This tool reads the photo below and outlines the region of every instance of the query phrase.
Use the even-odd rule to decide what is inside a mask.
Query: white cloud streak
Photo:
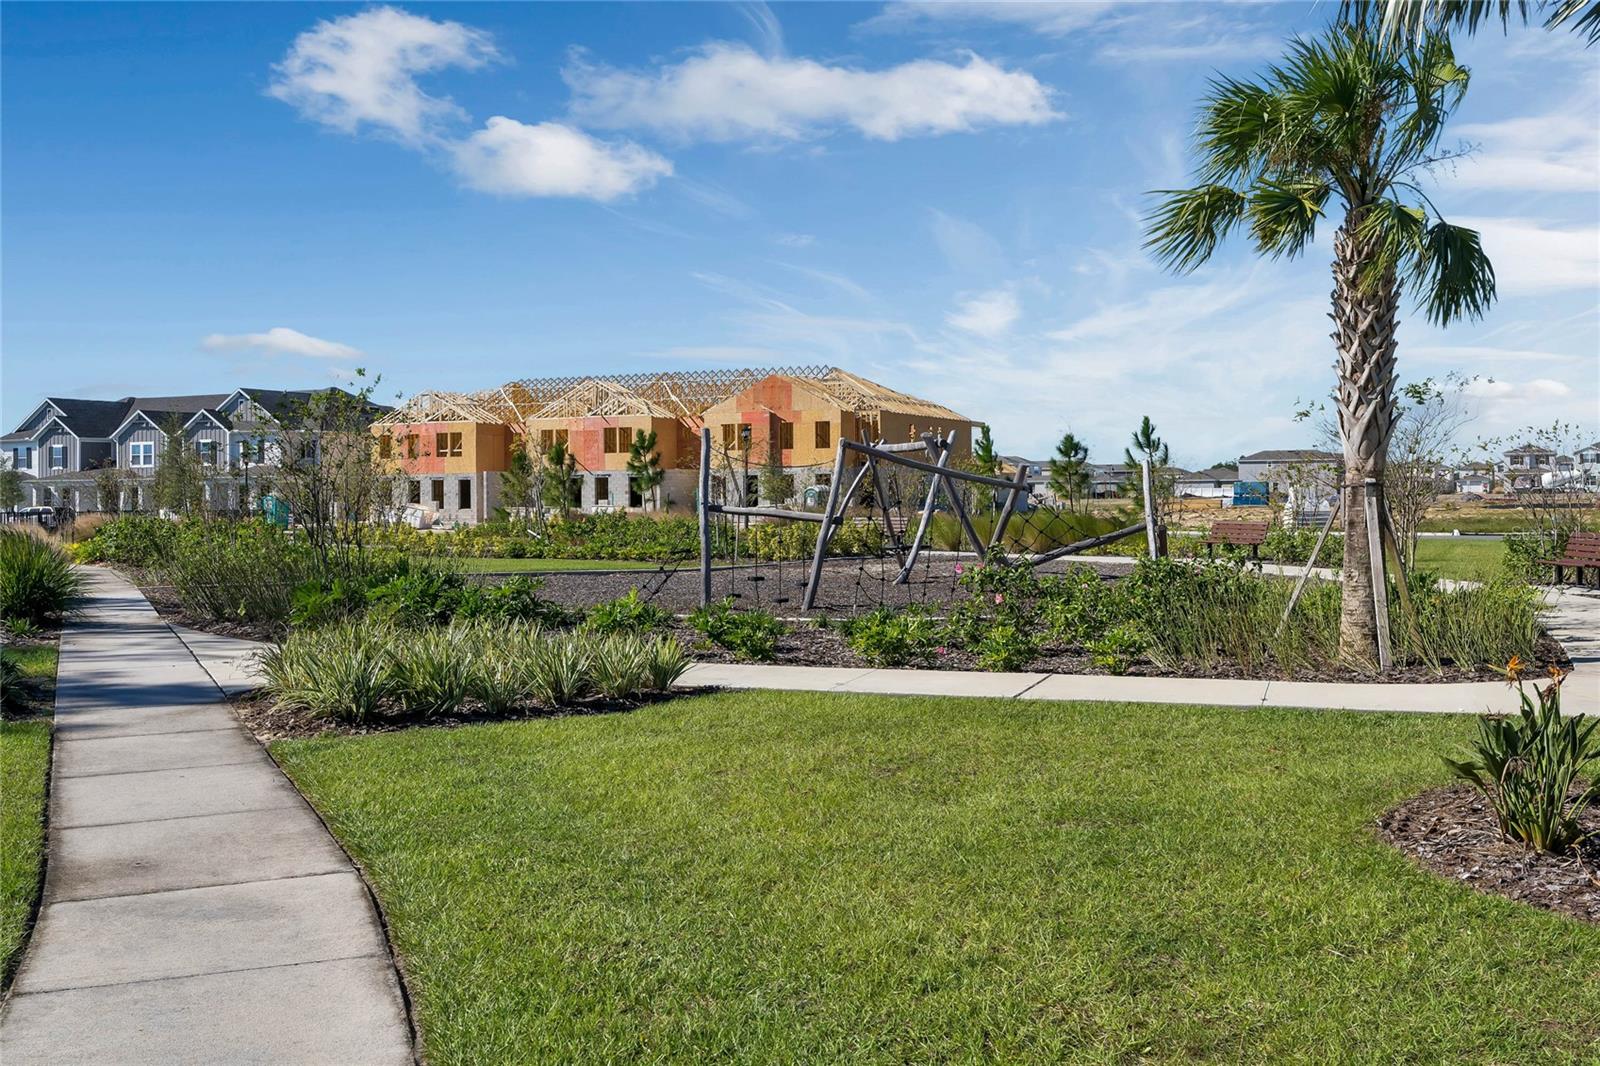
[[[793,140],[817,136],[834,126],[849,126],[870,139],[892,141],[912,136],[965,132],[996,125],[1039,125],[1061,117],[1052,107],[1049,90],[1029,73],[1005,69],[970,52],[962,64],[920,59],[876,72],[796,58],[762,56],[743,44],[711,43],[680,63],[643,74],[590,63],[577,53],[563,73],[574,95],[572,114],[588,125],[610,129],[643,128],[686,141]]]
[[[1600,293],[1600,227],[1590,226],[1562,227],[1524,218],[1461,217],[1450,219],[1453,223],[1480,231],[1483,247],[1495,269],[1497,289],[1502,296],[1577,288]]]
[[[262,332],[234,334],[212,333],[201,340],[201,348],[214,352],[252,350],[265,354],[338,359],[359,357],[364,353],[350,345],[318,338],[287,327],[274,327]]]
[[[1481,151],[1461,160],[1444,182],[1452,188],[1546,192],[1585,192],[1593,194],[1600,190],[1600,128],[1591,112],[1573,110],[1563,113],[1509,119],[1504,121],[1461,125],[1454,132],[1469,141],[1481,143]]]
[[[976,295],[961,302],[958,309],[946,316],[946,323],[957,329],[982,337],[992,339],[1007,333],[1021,316],[1020,301],[1014,292],[1004,289],[998,289]]]
[[[861,28],[885,32],[933,29],[955,24],[992,23],[1024,29],[1048,37],[1064,37],[1088,28],[1115,12],[1117,4],[1079,0],[1071,2],[971,2],[967,0],[945,0],[945,2],[908,2],[888,4],[883,11],[861,24]]]

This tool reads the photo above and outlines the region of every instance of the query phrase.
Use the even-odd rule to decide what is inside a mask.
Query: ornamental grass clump
[[[474,649],[464,628],[452,626],[435,628],[398,635],[391,643],[389,650],[392,666],[395,691],[406,710],[426,716],[453,714],[474,694]]]
[[[577,633],[565,633],[548,637],[533,648],[527,662],[529,694],[544,706],[555,708],[575,703],[591,691],[591,668],[593,661],[593,640]]]
[[[492,622],[476,621],[468,623],[457,623],[453,628],[461,633],[465,650],[463,668],[468,677],[471,694],[492,714],[507,713],[530,700],[532,693],[530,664],[537,648],[544,639],[544,631],[536,624],[508,625]]]
[[[656,637],[648,645],[645,665],[649,688],[654,691],[663,692],[670,690],[691,664],[688,654],[676,638],[670,636]]]
[[[594,645],[590,665],[590,683],[594,694],[608,699],[623,699],[636,695],[649,685],[649,650],[645,641],[633,633],[617,633],[602,638]]]
[[[365,621],[347,621],[307,630],[293,631],[285,641],[261,654],[261,664],[265,690],[279,706],[301,709],[314,716],[359,723],[378,713],[398,688],[394,664],[395,631],[388,625]]]
[[[81,591],[82,577],[74,568],[66,552],[45,537],[10,529],[0,531],[0,617],[25,629],[58,619],[67,612]]]
[[[1478,736],[1473,746],[1475,758],[1465,761],[1443,758],[1450,770],[1482,791],[1493,810],[1503,838],[1552,855],[1565,855],[1586,837],[1579,820],[1586,807],[1600,798],[1600,719],[1589,719],[1581,714],[1564,716],[1560,709],[1560,676],[1541,689],[1535,684],[1533,699],[1518,681],[1521,661],[1513,658],[1507,671],[1509,679],[1519,683],[1521,709],[1516,717],[1481,716],[1478,721]]]

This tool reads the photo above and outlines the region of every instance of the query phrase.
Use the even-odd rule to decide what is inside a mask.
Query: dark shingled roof
[[[174,416],[186,421],[201,410],[208,410],[226,425],[230,421],[217,410],[231,396],[232,392],[167,396],[129,397],[113,400],[47,397],[48,402],[61,412],[61,421],[80,438],[107,438],[135,412],[143,413],[160,425]],[[317,390],[282,390],[247,388],[240,389],[275,417],[322,392],[343,390],[331,387]],[[15,431],[0,438],[6,441],[32,440],[33,435]],[[389,409],[383,405],[371,404],[373,411],[378,414]]]
[[[1341,454],[1311,449],[1289,449],[1287,450],[1264,450],[1240,457],[1240,462],[1276,462],[1299,461],[1342,461]]]

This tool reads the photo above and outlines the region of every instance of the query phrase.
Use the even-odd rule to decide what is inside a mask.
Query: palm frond
[[[1359,243],[1368,251],[1366,265],[1360,278],[1361,285],[1372,287],[1391,272],[1413,276],[1422,257],[1426,255],[1427,220],[1424,211],[1389,198],[1384,198],[1366,207],[1357,222],[1356,233]]]
[[[1411,284],[1421,299],[1429,320],[1440,326],[1464,317],[1479,319],[1496,298],[1496,281],[1492,264],[1483,250],[1477,231],[1439,221],[1428,228],[1424,241],[1424,249],[1417,261]]]
[[[1282,117],[1275,94],[1263,85],[1229,79],[1212,80],[1201,111],[1196,140],[1201,160],[1196,172],[1199,180],[1208,184],[1237,184],[1250,181],[1259,171],[1282,130]]]
[[[1314,237],[1316,222],[1323,216],[1325,204],[1333,190],[1326,181],[1314,179],[1294,180],[1265,180],[1253,188],[1248,197],[1248,213],[1251,233],[1258,250],[1275,258],[1282,256],[1296,257]]]
[[[1245,217],[1247,198],[1237,190],[1221,184],[1207,184],[1188,189],[1156,191],[1164,199],[1145,220],[1146,239],[1145,245],[1163,265],[1177,272],[1189,272],[1211,257],[1219,243]]]
[[[1589,46],[1600,42],[1600,0],[1560,0],[1553,8],[1544,28],[1553,30],[1569,24],[1572,30],[1585,36]]]

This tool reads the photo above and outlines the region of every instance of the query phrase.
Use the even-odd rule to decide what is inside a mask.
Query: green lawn
[[[42,856],[46,783],[50,757],[50,723],[47,717],[0,721],[0,989],[8,985],[19,956],[38,890]],[[4,648],[0,653],[19,664],[31,690],[23,710],[30,715],[47,715],[53,705],[53,686],[57,656],[56,647],[45,645],[23,648]]]
[[[275,743],[272,751],[371,875],[411,981],[429,1062],[582,1061],[932,1062],[937,1061],[1595,1061],[1600,1049],[1600,930],[1424,875],[1371,836],[1372,818],[1396,800],[1445,777],[1437,755],[1463,742],[1472,728],[1464,718],[774,693],[731,693],[667,701],[633,713]]]
[[[450,565],[455,566],[468,573],[531,573],[576,570],[654,570],[661,564],[651,562],[612,560],[451,557],[448,561]]]
[[[1456,538],[1423,537],[1418,540],[1417,561],[1420,569],[1431,571],[1444,578],[1467,580],[1484,580],[1501,573],[1505,549],[1504,541],[1462,537]]]

